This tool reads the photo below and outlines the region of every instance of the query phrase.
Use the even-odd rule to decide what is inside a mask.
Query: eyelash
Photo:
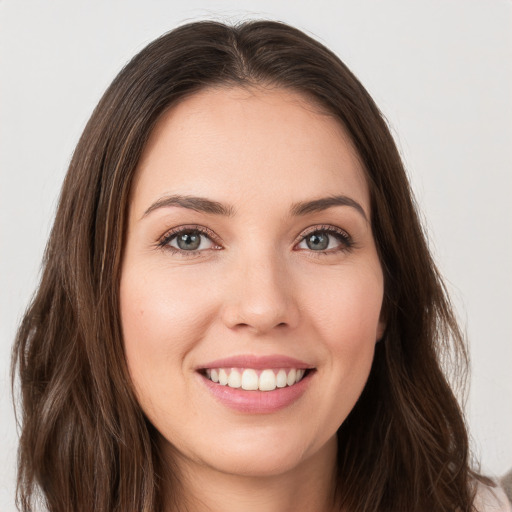
[[[202,226],[195,225],[189,226],[180,226],[169,231],[158,241],[157,246],[162,249],[170,251],[171,253],[186,257],[198,256],[206,250],[193,250],[187,251],[173,247],[169,244],[175,237],[181,234],[192,233],[198,233],[207,237],[216,245],[220,245],[216,236],[212,231]],[[320,251],[308,250],[313,256],[317,256],[335,254],[341,252],[349,252],[354,246],[354,242],[347,232],[339,228],[328,225],[322,225],[320,226],[315,226],[300,236],[300,239],[293,245],[295,246],[304,241],[307,237],[317,233],[327,234],[336,238],[342,244],[338,248]],[[219,250],[218,248],[208,250]]]
[[[205,250],[195,250],[187,251],[175,248],[168,244],[177,236],[181,234],[192,233],[198,233],[205,236],[211,240],[214,244],[219,245],[217,238],[212,231],[202,226],[194,225],[188,226],[181,226],[177,228],[174,228],[166,233],[158,242],[158,247],[171,252],[172,253],[185,257],[198,256]],[[218,250],[217,248],[212,250]]]
[[[300,240],[294,245],[296,245],[304,241],[308,237],[316,233],[320,233],[327,234],[334,237],[340,242],[340,246],[334,249],[312,251],[314,250],[308,250],[311,254],[311,256],[315,256],[330,255],[339,253],[348,252],[354,248],[354,242],[351,236],[345,231],[332,225],[322,225],[320,226],[315,226],[300,236]]]

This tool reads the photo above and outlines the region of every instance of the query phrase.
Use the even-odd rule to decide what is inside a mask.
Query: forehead
[[[282,204],[326,195],[347,194],[362,204],[369,216],[369,195],[364,170],[354,146],[340,121],[322,111],[318,106],[298,93],[285,89],[218,87],[203,90],[185,99],[167,111],[158,122],[149,139],[139,163],[132,190],[132,206],[140,210],[147,203],[164,194],[196,194],[231,203],[273,199]]]

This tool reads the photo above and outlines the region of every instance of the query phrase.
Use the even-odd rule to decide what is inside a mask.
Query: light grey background
[[[66,167],[85,122],[108,84],[129,58],[157,36],[186,21],[207,18],[236,21],[251,18],[271,18],[287,22],[305,30],[335,51],[361,79],[386,115],[404,157],[430,237],[432,248],[447,282],[470,341],[472,360],[471,392],[467,411],[476,456],[487,473],[500,475],[512,466],[512,222],[511,207],[512,177],[512,2],[508,0],[317,0],[313,2],[294,1],[122,0],[66,0],[52,1],[0,0],[0,469],[0,511],[13,512],[16,430],[9,392],[10,348],[17,324],[37,282],[39,266]]]

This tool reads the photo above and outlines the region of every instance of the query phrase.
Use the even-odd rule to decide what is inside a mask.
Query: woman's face
[[[369,192],[359,159],[341,124],[296,93],[286,90],[225,88],[207,89],[184,100],[161,119],[147,144],[133,184],[120,287],[122,325],[127,362],[139,403],[168,446],[173,446],[183,467],[204,467],[223,472],[248,475],[274,475],[332,460],[336,447],[336,432],[354,406],[369,375],[375,344],[384,329],[380,316],[383,294],[383,276],[371,230]]]

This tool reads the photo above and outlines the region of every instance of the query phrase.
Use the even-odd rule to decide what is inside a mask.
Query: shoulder
[[[498,485],[494,487],[489,486],[482,483],[478,483],[474,504],[475,508],[478,512],[512,512],[512,505],[508,499],[502,487]]]

